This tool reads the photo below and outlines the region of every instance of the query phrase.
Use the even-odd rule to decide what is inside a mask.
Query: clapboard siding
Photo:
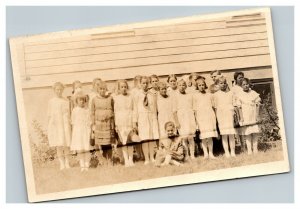
[[[27,68],[27,73],[30,75],[48,74],[55,73],[70,72],[87,71],[102,70],[122,68],[152,65],[156,65],[171,63],[189,62],[196,61],[218,59],[223,59],[235,57],[251,56],[260,55],[264,55],[269,54],[269,47],[260,47],[258,48],[253,48],[234,50],[219,51],[199,53],[188,54],[170,55],[154,57],[136,58],[132,59],[116,60],[109,61],[91,62],[77,63],[79,64],[62,65],[47,67],[31,68]]]
[[[25,46],[25,53],[37,53],[51,51],[58,51],[72,49],[78,49],[94,47],[107,46],[114,46],[123,45],[138,44],[159,42],[166,41],[183,40],[187,39],[204,38],[221,38],[224,36],[239,35],[263,32],[266,32],[266,28],[264,24],[260,27],[258,26],[248,27],[244,27],[232,29],[228,28],[229,29],[220,29],[209,31],[200,31],[196,30],[192,31],[174,33],[170,33],[153,35],[137,36],[108,39],[101,40],[97,39],[92,39],[84,41],[80,41],[54,44],[49,44]]]
[[[198,30],[202,28],[203,30],[210,29],[224,28],[226,27],[225,23],[224,18],[220,19],[216,19],[208,21],[193,21],[186,23],[177,23],[175,28],[174,25],[167,24],[169,25],[159,26],[137,27],[132,27],[130,31],[130,32],[135,31],[135,35],[139,36],[142,35],[152,35],[164,33],[181,32],[195,30],[195,28]],[[49,38],[45,40],[33,41],[29,41],[24,45],[27,46],[32,46],[52,44],[61,43],[65,43],[75,41],[79,41],[90,40],[90,36],[97,38],[97,37],[109,34],[113,35],[116,34],[116,35],[129,32],[128,29],[126,30],[120,30],[113,32],[102,32],[96,33],[94,32],[87,35],[71,36],[66,37],[54,38],[50,36]],[[210,26],[207,25],[209,24]]]
[[[86,63],[104,61],[121,60],[128,59],[163,56],[170,55],[189,54],[198,53],[213,52],[231,50],[237,50],[241,49],[254,48],[267,47],[268,45],[267,40],[256,40],[254,41],[237,42],[231,43],[227,43],[204,45],[197,45],[178,47],[167,48],[137,51],[122,52],[108,53],[100,53],[90,54],[78,56],[71,56],[63,55],[63,58],[43,59],[36,60],[30,61],[26,61],[26,66],[28,69],[33,68],[51,66],[65,65],[72,64]]]
[[[82,40],[76,40],[74,45],[73,41],[67,39],[62,42],[60,41],[57,43],[46,43],[48,42],[32,45],[34,44],[25,45],[26,53],[43,52],[44,51],[61,50],[86,47],[97,46],[106,46],[123,44],[140,43],[150,42],[154,41],[173,40],[184,37],[187,35],[191,35],[190,32],[194,32],[191,37],[198,37],[206,33],[207,30],[213,30],[224,29],[227,23],[223,22],[221,23],[212,25],[209,27],[205,27],[198,24],[193,24],[184,30],[180,28],[173,27],[173,31],[168,32],[161,29],[158,33],[154,34],[154,33],[142,35],[140,34],[138,29],[132,29],[132,31],[127,33],[121,32],[110,33],[111,38],[103,38],[104,34],[92,34]]]
[[[236,57],[233,58],[196,61],[185,63],[174,63],[164,64],[157,66],[150,65],[146,66],[130,67],[120,69],[96,71],[89,71],[66,73],[46,75],[42,75],[30,76],[31,79],[23,83],[23,88],[38,88],[44,86],[52,86],[54,82],[59,81],[63,82],[65,84],[71,84],[73,81],[78,80],[85,83],[87,82],[91,82],[94,78],[99,77],[103,79],[103,80],[112,81],[119,79],[125,79],[132,78],[136,75],[146,75],[155,74],[163,76],[171,73],[176,74],[188,73],[193,72],[201,72],[207,74],[207,77],[209,77],[209,72],[216,69],[225,71],[229,69],[245,69],[258,67],[265,66],[269,66],[269,67],[264,74],[269,75],[269,78],[272,77],[272,71],[270,67],[271,60],[269,55],[260,55],[258,56]],[[255,78],[250,74],[249,74],[250,78]],[[260,76],[260,73],[255,74]]]
[[[266,24],[265,19],[259,19],[257,20],[238,21],[226,21],[226,25],[227,29],[229,27],[242,27],[256,25],[264,25]]]
[[[145,43],[133,44],[117,45],[97,47],[98,46],[80,48],[69,50],[54,51],[42,52],[31,54],[25,53],[25,59],[28,60],[46,59],[63,57],[84,55],[95,54],[114,53],[121,52],[140,51],[154,49],[171,48],[184,46],[207,45],[227,43],[231,43],[233,44],[239,42],[247,41],[260,40],[267,39],[267,32],[258,32],[256,33],[251,33],[235,35],[231,35],[212,37],[185,38],[178,40],[165,41],[155,42],[149,42]]]
[[[164,76],[170,73],[206,72],[217,69],[222,70],[231,70],[243,68],[264,68],[271,69],[271,64],[266,20],[264,13],[250,13],[241,15],[227,16],[202,20],[193,17],[188,21],[180,21],[170,24],[137,24],[127,27],[121,27],[117,31],[115,26],[112,30],[91,30],[93,32],[71,33],[63,35],[49,34],[49,38],[37,39],[29,39],[23,43],[24,62],[23,87],[28,88],[51,85],[52,81],[61,81],[69,83],[76,79],[89,83],[95,77],[100,77],[105,80],[128,79],[138,74],[150,75],[154,73]]]

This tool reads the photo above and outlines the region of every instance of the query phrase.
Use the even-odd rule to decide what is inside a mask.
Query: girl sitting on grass
[[[165,131],[168,137],[165,143],[160,143],[160,148],[157,152],[156,157],[156,166],[160,166],[171,165],[181,166],[183,161],[184,161],[184,149],[181,138],[176,135],[176,128],[174,122],[170,121],[166,123],[165,124]]]

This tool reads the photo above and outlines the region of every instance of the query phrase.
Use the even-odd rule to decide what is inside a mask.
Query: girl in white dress
[[[258,149],[257,151],[258,134],[260,131],[259,127],[257,124],[258,120],[259,108],[260,102],[261,100],[258,93],[253,90],[251,90],[249,85],[250,83],[249,79],[245,78],[244,78],[242,82],[242,85],[243,91],[239,91],[237,104],[241,109],[241,119],[240,123],[241,127],[241,135],[243,135],[246,141],[247,148],[248,154],[252,154],[252,149],[254,154],[258,152]]]
[[[194,112],[193,107],[193,98],[192,94],[188,94],[184,91],[186,90],[187,86],[185,81],[181,79],[178,83],[178,93],[174,94],[173,101],[173,111],[175,123],[178,130],[180,136],[183,140],[184,145],[188,148],[190,153],[189,154],[192,160],[193,159],[195,158],[194,154],[195,150],[195,145],[194,138],[196,129],[196,125]],[[188,157],[188,155],[185,156]]]
[[[234,127],[233,114],[234,116],[234,100],[232,92],[228,90],[228,86],[225,76],[220,76],[217,81],[217,85],[219,86],[220,90],[215,93],[214,94],[214,108],[215,106],[220,133],[222,137],[222,142],[226,157],[231,157],[229,156],[235,157],[235,140],[234,135],[237,133],[235,128]],[[230,148],[230,155],[229,153],[229,146]],[[228,142],[229,139],[229,144]]]
[[[70,147],[72,151],[76,151],[78,155],[81,171],[87,171],[89,166],[90,159],[90,155],[89,151],[91,150],[90,143],[90,139],[92,124],[90,116],[90,112],[88,108],[87,107],[87,100],[88,96],[81,91],[82,92],[77,92],[74,96],[76,106],[72,111],[71,120],[72,118],[72,138],[71,145]]]
[[[159,83],[159,77],[156,75],[154,74],[150,76],[150,82],[151,86],[149,91],[156,96],[158,95],[159,91],[158,85]]]
[[[198,92],[197,87],[196,80],[200,77],[202,77],[197,73],[191,73],[188,78],[190,83],[192,84],[190,85],[192,86],[188,87],[187,86],[186,93],[190,94],[188,93],[196,93]]]
[[[160,143],[164,143],[164,141],[168,138],[165,129],[165,124],[168,122],[174,122],[173,107],[172,109],[173,103],[172,98],[167,93],[167,84],[162,82],[160,82],[158,86],[159,86],[159,95],[157,95],[157,105],[158,117],[159,129]]]
[[[177,83],[177,79],[176,75],[172,74],[168,76],[167,81],[169,85],[168,89],[167,90],[169,95],[172,96],[173,94],[178,92]]]
[[[136,94],[135,99],[135,103],[136,107],[135,108],[136,114],[137,119],[136,119],[138,126],[138,134],[141,140],[145,142],[142,143],[142,148],[145,159],[145,164],[149,164],[149,160],[153,163],[155,162],[154,157],[154,151],[156,144],[155,140],[159,140],[158,122],[157,118],[156,97],[155,95],[148,91],[149,81],[148,77],[143,76],[140,81],[141,86],[141,90]]]
[[[204,158],[207,159],[208,157],[212,159],[216,159],[215,158],[213,154],[213,142],[212,137],[218,137],[218,135],[216,127],[216,117],[215,113],[213,109],[213,98],[211,93],[206,92],[207,86],[204,79],[202,78],[198,78],[196,82],[197,82],[197,86],[199,91],[199,93],[195,93],[193,96],[193,109],[195,110],[196,114],[196,120],[198,128],[200,131],[200,138],[202,141],[202,146],[204,153]]]
[[[63,83],[58,82],[53,85],[53,89],[56,96],[50,100],[48,104],[48,118],[47,116],[48,126],[47,128],[48,132],[48,139],[50,147],[56,147],[57,152],[57,156],[60,164],[60,171],[66,168],[70,168],[69,163],[68,157],[71,138],[70,112],[69,101],[61,96],[64,89]]]
[[[140,81],[142,76],[140,75],[136,75],[133,80],[134,85],[133,88],[130,89],[130,93],[133,97],[134,99],[138,93],[139,93],[141,89],[140,85]],[[138,144],[134,145],[134,148],[136,156],[134,156],[138,159],[141,159],[143,155],[142,146],[139,142]]]
[[[70,102],[72,104],[70,104],[71,106],[70,109],[72,113],[73,108],[76,107],[75,96],[76,93],[81,91],[82,89],[82,83],[78,80],[77,80],[73,82],[72,85],[72,94],[70,100],[71,98]]]
[[[124,159],[125,167],[127,167],[134,166],[133,159],[133,146],[131,145],[127,145],[128,141],[128,136],[130,132],[134,129],[137,129],[136,125],[136,121],[133,120],[137,118],[134,115],[135,111],[134,110],[134,100],[132,96],[128,92],[128,84],[126,80],[122,80],[118,81],[118,95],[114,96],[115,124],[115,129],[123,146],[122,147],[122,151]]]

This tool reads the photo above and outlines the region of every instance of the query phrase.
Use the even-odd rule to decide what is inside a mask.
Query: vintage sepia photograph
[[[252,9],[120,25],[9,38],[23,156],[29,202],[36,202],[188,184],[279,173],[290,172],[289,164],[273,35],[271,12],[269,8]]]

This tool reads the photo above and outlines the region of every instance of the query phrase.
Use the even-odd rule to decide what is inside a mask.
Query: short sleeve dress
[[[216,117],[215,113],[213,109],[213,98],[212,94],[208,93],[201,93],[201,92],[193,95],[193,108],[196,113],[196,116],[198,125],[200,132],[200,139],[203,139],[213,137],[218,137],[218,135],[216,125]]]
[[[217,119],[220,132],[221,135],[237,134],[237,132],[234,126],[233,116],[234,114],[233,97],[233,93],[230,91],[222,91],[220,90],[215,93],[214,94],[214,103],[216,110]]]
[[[172,105],[173,107],[173,102],[171,96],[165,97],[158,95],[157,98],[157,107],[158,115],[159,131],[160,139],[164,139],[167,138],[167,133],[166,135],[165,126],[166,122],[170,122],[168,121],[174,122],[173,110]]]
[[[181,137],[183,137],[194,136],[195,134],[196,129],[196,125],[193,107],[193,94],[188,94],[176,93],[178,94],[174,94],[173,101],[173,113],[176,112],[177,114],[178,120],[180,124],[180,129],[178,130]]]
[[[243,135],[249,135],[254,133],[258,133],[260,132],[260,128],[257,124],[257,112],[256,114],[257,108],[257,104],[259,104],[261,100],[258,93],[253,90],[249,90],[248,92],[242,91],[241,90],[237,96],[238,100],[237,101],[237,105],[241,107],[244,120],[240,128],[240,134]]]
[[[159,139],[158,119],[157,116],[156,100],[156,96],[149,92],[146,93],[142,91],[144,90],[139,90],[136,94],[134,99],[136,107],[135,108],[135,117],[136,117],[135,121],[137,121],[138,125],[138,134],[140,138],[142,141],[149,140],[154,140]]]
[[[50,147],[59,146],[65,146],[69,147],[70,146],[71,138],[71,130],[70,111],[69,102],[67,99],[63,98],[54,97],[49,101],[48,106],[48,126],[47,128],[49,145]]]
[[[72,122],[72,139],[70,149],[73,150],[78,151],[83,150],[87,151],[91,149],[90,144],[91,124],[90,112],[88,108],[83,108],[76,106],[72,111],[72,116],[71,114]]]
[[[117,126],[119,138],[122,144],[125,145],[127,142],[129,133],[133,128],[134,110],[134,101],[132,95],[129,94],[125,95],[120,94],[114,97],[114,103],[115,123],[116,128]]]
[[[115,128],[113,106],[113,100],[111,96],[107,96],[103,97],[99,95],[98,95],[92,100],[91,113],[92,122],[95,126],[95,132],[94,130],[95,137],[95,144],[102,145],[109,145],[113,143],[114,143],[115,137]]]

